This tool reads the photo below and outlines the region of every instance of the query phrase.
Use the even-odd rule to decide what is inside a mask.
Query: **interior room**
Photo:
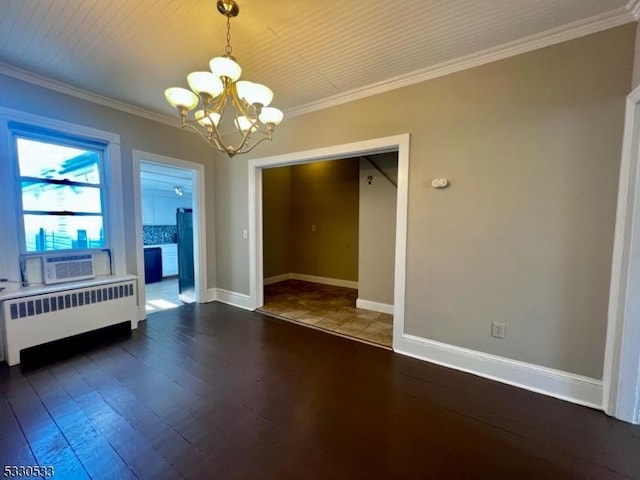
[[[359,340],[391,348],[392,334],[397,181],[397,154],[392,152],[345,159],[307,163],[263,170],[262,177],[264,303],[260,311]]]
[[[82,478],[352,479],[373,478],[640,478],[640,176],[640,0],[531,0],[349,2],[209,0],[148,2],[66,0],[0,1],[0,218],[5,226],[0,231],[0,463],[4,476]],[[347,313],[317,314],[334,301],[304,286],[347,292]],[[171,297],[159,298],[153,286],[170,285]],[[180,218],[193,238],[180,242]],[[277,289],[291,303],[272,301]],[[181,287],[181,264],[191,267]]]

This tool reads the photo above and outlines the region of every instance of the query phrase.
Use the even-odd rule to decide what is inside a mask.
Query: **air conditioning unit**
[[[43,277],[45,284],[52,284],[78,280],[95,278],[93,253],[87,254],[74,254],[42,257]]]

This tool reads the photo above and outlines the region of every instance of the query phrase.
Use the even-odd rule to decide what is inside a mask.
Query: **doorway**
[[[147,314],[179,306],[186,303],[206,301],[206,259],[204,218],[204,166],[182,160],[134,150],[133,158],[136,229],[139,304],[138,309],[139,320],[145,318]]]
[[[263,240],[264,304],[260,311],[316,328],[388,348],[392,346],[392,315],[393,311],[395,222],[397,193],[397,152],[263,169]]]
[[[249,218],[251,230],[249,251],[250,277],[250,301],[254,310],[264,306],[263,225],[262,183],[263,169],[278,166],[298,165],[326,160],[335,160],[391,152],[398,152],[398,176],[395,233],[393,315],[393,346],[403,338],[404,325],[407,207],[409,152],[409,133],[360,142],[251,160],[249,162]]]
[[[192,225],[193,193],[193,172],[188,169],[142,160],[140,164],[140,180],[142,211],[142,223],[146,298],[145,309],[147,313],[178,307],[183,303],[191,303],[195,301],[193,278],[193,229]]]

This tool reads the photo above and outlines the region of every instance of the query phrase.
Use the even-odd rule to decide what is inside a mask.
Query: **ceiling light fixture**
[[[177,87],[168,88],[165,92],[166,100],[178,110],[183,128],[187,127],[196,131],[215,149],[232,157],[237,154],[247,153],[264,140],[271,140],[274,128],[283,120],[283,113],[278,108],[269,107],[274,94],[267,86],[239,79],[242,71],[232,54],[230,31],[230,18],[238,16],[239,8],[235,0],[217,0],[217,10],[226,17],[226,55],[213,58],[210,62],[211,72],[199,71],[190,73],[186,78],[191,90]],[[225,109],[229,104],[233,112],[233,116],[228,118],[227,123],[233,122],[229,127],[234,130],[233,136],[239,138],[234,145],[224,141],[221,132],[223,128]],[[260,137],[253,145],[251,135],[259,133]]]
[[[183,196],[184,192],[184,190],[182,186],[176,185],[173,188],[174,191],[176,195],[181,196]]]

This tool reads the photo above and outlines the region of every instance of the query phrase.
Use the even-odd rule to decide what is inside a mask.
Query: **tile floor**
[[[265,287],[263,312],[317,328],[390,348],[392,344],[392,315],[356,308],[357,290],[348,288],[324,285],[296,280],[287,280]]]
[[[184,304],[178,297],[178,277],[168,277],[159,282],[145,284],[146,302],[145,308],[147,313],[151,313],[178,307]]]

